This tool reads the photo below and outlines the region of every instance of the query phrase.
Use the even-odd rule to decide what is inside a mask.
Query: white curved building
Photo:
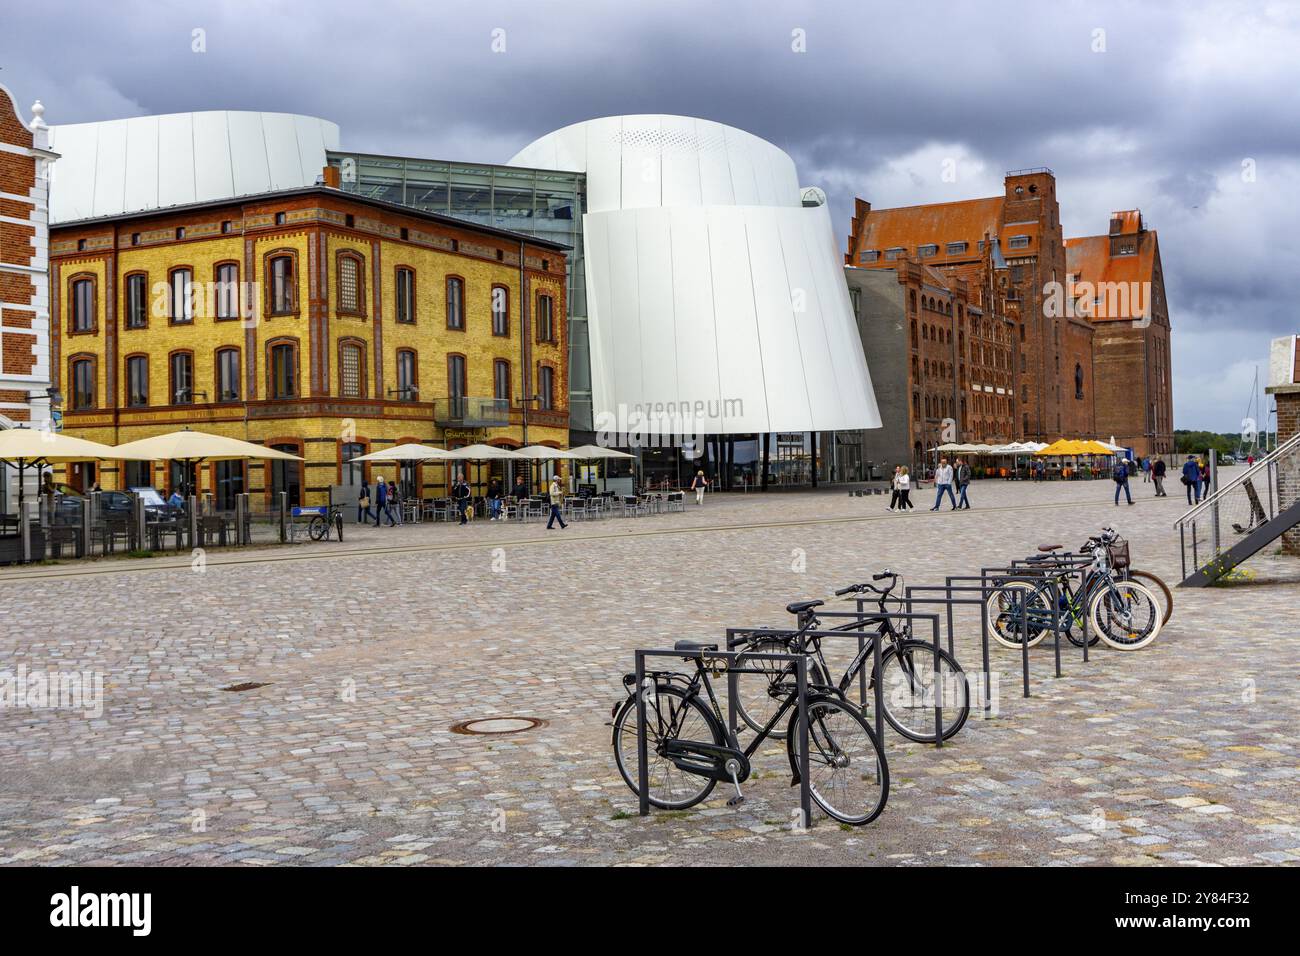
[[[587,209],[583,221],[593,403],[597,430],[625,430],[628,416],[646,433],[720,434],[829,431],[879,427],[880,420],[829,215],[820,189],[800,189],[793,160],[774,145],[743,131],[707,120],[665,115],[639,115],[597,119],[569,126],[536,140],[513,157],[511,165],[586,173]]]
[[[339,148],[339,126],[315,117],[283,113],[236,111],[205,111],[147,116],[92,123],[53,126],[49,128],[51,148],[67,158],[54,167],[51,182],[51,223],[59,223],[314,185],[327,161],[326,151]]]

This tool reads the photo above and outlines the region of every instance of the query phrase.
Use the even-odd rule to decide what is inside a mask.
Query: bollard
[[[235,517],[236,531],[235,540],[237,545],[245,545],[250,543],[250,537],[247,525],[248,518],[247,501],[247,495],[242,493],[235,496]]]
[[[19,511],[19,524],[22,543],[23,559],[24,564],[30,563],[32,559],[31,536],[31,523],[29,506],[25,501]]]
[[[82,519],[79,537],[79,548],[80,556],[91,556],[92,550],[94,512],[98,503],[98,494],[93,494],[82,499],[81,515]]]
[[[279,539],[281,543],[287,542],[287,492],[278,492],[278,503]]]
[[[135,548],[141,550],[148,550],[147,512],[144,500],[140,495],[134,493],[132,502],[135,531]]]
[[[198,497],[192,494],[188,498],[188,520],[189,546],[191,550],[199,546],[198,530],[199,526],[198,503]]]

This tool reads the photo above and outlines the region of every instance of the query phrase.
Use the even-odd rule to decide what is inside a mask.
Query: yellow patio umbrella
[[[303,461],[301,457],[242,440],[193,430],[187,429],[125,443],[112,449],[111,457],[184,462],[188,476],[190,466],[202,461],[235,460],[249,458],[292,461]]]
[[[1058,440],[1032,453],[1036,456],[1047,457],[1055,457],[1076,454],[1074,447],[1076,443],[1072,441],[1064,439],[1058,439]]]
[[[1082,440],[1075,443],[1078,447],[1077,454],[1101,455],[1109,456],[1115,453],[1114,451],[1101,442],[1093,440]]]

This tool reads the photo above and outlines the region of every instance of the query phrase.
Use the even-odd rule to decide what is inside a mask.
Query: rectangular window
[[[95,403],[95,386],[93,364],[90,360],[83,359],[72,362],[72,376],[73,388],[72,405],[74,410],[80,410],[93,408]]]
[[[279,399],[295,397],[296,391],[296,359],[294,347],[289,344],[282,344],[271,347],[272,397]]]
[[[926,258],[931,257],[937,254],[938,250],[937,244],[927,244],[918,246],[917,253],[919,258]]]
[[[965,253],[968,247],[968,243],[964,241],[960,242],[950,242],[946,244],[946,255],[957,255]]]
[[[215,278],[216,286],[215,293],[216,319],[234,319],[238,317],[238,270],[236,265],[232,263],[227,263],[216,266]]]
[[[552,342],[556,340],[552,298],[548,295],[538,295],[537,300],[537,307],[536,324],[538,341]]]
[[[456,355],[448,355],[448,383],[449,395],[456,399],[463,398],[467,392],[467,380],[466,361],[464,356]]]
[[[509,401],[511,397],[510,366],[509,362],[497,359],[494,363],[494,399]]]
[[[397,373],[398,401],[415,401],[419,392],[416,386],[416,356],[414,351],[404,349],[397,352]]]
[[[170,274],[170,284],[171,322],[176,323],[189,323],[193,321],[193,298],[192,275],[189,269],[177,269]]]
[[[904,254],[905,250],[901,247],[893,247],[885,250],[885,257],[886,261],[893,261],[899,259]]]
[[[341,349],[341,389],[343,397],[356,398],[362,397],[361,376],[361,348],[355,345],[344,345]]]
[[[447,329],[464,330],[464,292],[463,281],[456,277],[449,277],[446,281],[446,317]]]
[[[1008,247],[1013,249],[1026,248],[1030,245],[1030,237],[1027,235],[1016,235],[1009,238],[1008,243]]]
[[[509,303],[509,292],[507,288],[502,286],[492,286],[492,331],[495,336],[509,336],[509,321],[508,317]]]
[[[860,263],[872,263],[877,261],[879,257],[879,250],[862,250],[859,254],[859,259]]]
[[[193,404],[194,400],[193,383],[193,356],[187,352],[181,352],[172,354],[170,361],[172,400],[174,405]]]
[[[273,313],[290,313],[294,311],[295,305],[295,298],[293,260],[288,256],[277,256],[271,260],[271,292],[272,296],[271,307]]]
[[[126,365],[128,390],[127,397],[127,404],[131,407],[139,407],[148,405],[148,359],[144,356],[133,356],[128,358]]]
[[[94,282],[89,279],[82,279],[72,282],[72,329],[77,332],[92,332],[95,326],[94,295]]]
[[[147,276],[143,274],[132,274],[126,278],[126,311],[125,324],[126,328],[144,328],[147,324]]]
[[[349,257],[344,257],[339,260],[339,311],[357,313],[361,312],[359,286],[358,263],[356,259]]]
[[[548,366],[540,366],[538,370],[538,383],[539,407],[545,410],[550,410],[554,408],[554,370]]]
[[[240,396],[239,373],[239,352],[234,349],[222,349],[217,352],[217,378],[218,400],[222,402],[237,401]]]
[[[396,322],[401,323],[415,323],[414,271],[407,268],[399,268],[396,272],[396,287],[395,291],[396,309]]]

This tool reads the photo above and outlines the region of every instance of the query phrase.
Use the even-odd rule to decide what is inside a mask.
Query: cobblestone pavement
[[[822,817],[803,833],[792,828],[796,800],[776,744],[760,749],[742,807],[728,809],[721,786],[702,808],[641,818],[612,761],[607,721],[636,646],[665,646],[678,637],[718,638],[729,624],[786,624],[785,602],[818,596],[888,565],[917,585],[1027,552],[1048,539],[1072,545],[1109,520],[1132,540],[1137,564],[1176,581],[1178,498],[1156,499],[1139,483],[1134,507],[1110,505],[1110,483],[986,483],[973,485],[974,511],[929,513],[925,490],[916,513],[888,514],[882,497],[850,498],[841,491],[719,496],[685,513],[575,524],[565,531],[483,522],[349,531],[347,542],[145,560],[124,559],[0,571],[0,671],[93,671],[103,676],[102,715],[51,708],[0,708],[0,863],[293,864],[831,863],[836,864],[1252,864],[1300,862],[1300,761],[1298,755],[1300,640],[1295,562],[1265,557],[1257,582],[1176,594],[1175,617],[1151,648],[1128,654],[1097,648],[1086,666],[1069,644],[1062,679],[1054,679],[1047,642],[1032,653],[1032,698],[1019,696],[1018,654],[994,648],[999,716],[972,722],[942,750],[908,743],[886,731],[893,787],[886,813],[868,828],[845,829]],[[510,736],[466,736],[449,731],[454,722],[497,714],[541,718],[546,726]],[[978,627],[969,611],[958,617],[957,654],[972,671],[979,660]],[[266,685],[240,693],[221,689],[243,682]]]

